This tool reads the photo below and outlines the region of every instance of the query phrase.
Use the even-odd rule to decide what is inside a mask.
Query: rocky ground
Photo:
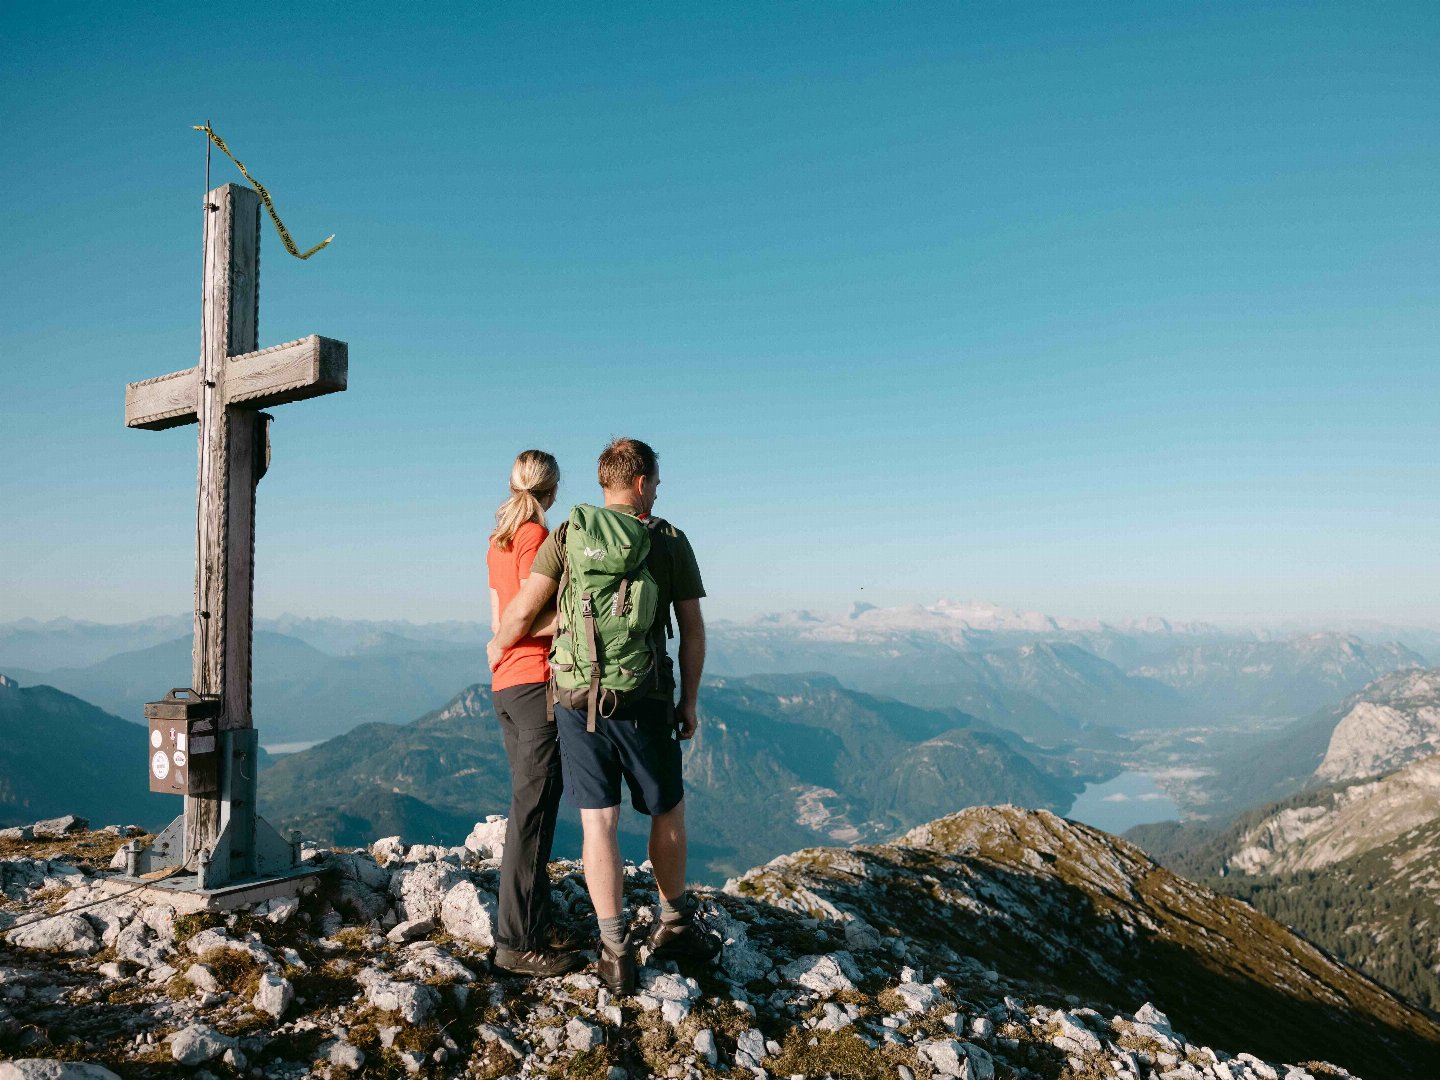
[[[1034,847],[1037,882],[1075,852],[1057,854],[1057,842],[1098,844],[1101,834],[1042,813],[983,807],[936,823],[890,846],[802,851],[701,896],[709,919],[727,942],[722,964],[712,968],[645,967],[636,996],[613,999],[589,972],[541,982],[498,976],[487,964],[504,821],[481,822],[462,848],[405,847],[393,838],[363,850],[307,849],[306,858],[325,871],[308,894],[222,915],[183,915],[170,906],[105,896],[97,886],[131,829],[89,830],[73,818],[0,834],[0,1054],[5,1077],[237,1077],[369,1076],[597,1078],[751,1076],[986,1080],[1114,1077],[1145,1080],[1332,1080],[1353,1074],[1299,1052],[1286,1064],[1185,1038],[1188,1019],[1131,993],[1146,988],[1113,958],[1134,944],[1076,922],[1071,931],[1096,934],[1084,997],[1066,989],[1067,943],[1045,950],[1050,912],[1006,907],[1039,901],[976,874],[987,835],[1000,850],[1026,828],[1051,839]],[[550,867],[563,930],[594,937],[580,866],[559,861]],[[629,903],[642,924],[657,900],[647,868],[627,867]],[[1006,921],[1028,952],[1007,953],[993,942]],[[1427,1044],[1428,1032],[1406,1030],[1396,1053]],[[1266,1017],[1236,1016],[1236,1030],[1265,1028]]]

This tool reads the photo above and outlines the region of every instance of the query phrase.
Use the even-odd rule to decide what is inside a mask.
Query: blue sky
[[[562,500],[592,499],[595,453],[616,432],[647,437],[662,453],[661,510],[693,536],[717,615],[966,597],[1083,616],[1440,618],[1440,371],[1439,7],[1433,4],[248,5],[241,11],[177,5],[7,4],[0,11],[0,192],[0,374],[0,619],[64,615],[118,621],[190,607],[195,431],[131,432],[122,427],[123,383],[188,366],[198,352],[199,214],[207,117],[270,190],[301,247],[336,232],[335,245],[305,264],[286,257],[267,223],[262,241],[261,345],[319,332],[351,343],[350,390],[279,409],[272,467],[259,492],[257,610],[409,619],[484,618],[483,543],[513,453],[532,444],[553,449],[567,473]],[[214,182],[241,178],[217,156]]]

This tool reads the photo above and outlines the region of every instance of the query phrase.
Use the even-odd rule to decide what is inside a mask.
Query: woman
[[[581,954],[551,947],[551,895],[548,868],[562,787],[556,728],[548,719],[547,702],[549,635],[553,633],[553,611],[538,617],[529,635],[504,652],[492,675],[493,704],[503,735],[512,775],[512,798],[502,862],[494,967],[517,974],[551,977],[577,970],[586,963]],[[544,513],[554,504],[560,473],[553,455],[529,449],[516,458],[510,477],[510,495],[497,511],[487,555],[492,633],[528,575],[536,553],[547,534]]]

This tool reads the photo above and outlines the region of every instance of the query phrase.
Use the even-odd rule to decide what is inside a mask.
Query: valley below
[[[1056,814],[1132,841],[1169,870],[1266,913],[1427,1012],[1440,1009],[1440,955],[1429,927],[1440,925],[1440,881],[1435,874],[1440,796],[1428,803],[1440,766],[1440,674],[1404,643],[1320,631],[1272,639],[1154,621],[1111,627],[944,604],[928,609],[864,609],[840,618],[788,617],[713,628],[712,672],[701,693],[701,730],[685,751],[692,876],[700,885],[733,887],[776,859],[815,848],[842,850],[895,843],[916,827],[971,808],[1005,806]],[[471,624],[416,627],[285,618],[256,633],[255,719],[262,736],[261,811],[279,828],[295,828],[316,844],[364,847],[381,839],[453,849],[481,821],[509,810],[509,771],[483,675],[483,631]],[[157,831],[179,812],[179,801],[145,792],[142,705],[188,677],[188,642],[162,619],[132,635],[70,623],[54,634],[54,663],[46,665],[44,628],[0,629],[0,829],[69,812]],[[556,836],[556,859],[579,855],[578,815],[565,803]],[[621,852],[637,864],[645,860],[644,819],[624,814]],[[28,665],[6,660],[7,640]]]

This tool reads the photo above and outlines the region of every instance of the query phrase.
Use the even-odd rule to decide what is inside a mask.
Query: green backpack
[[[557,601],[558,619],[550,656],[554,701],[569,708],[586,710],[588,731],[594,731],[596,715],[609,716],[624,702],[647,694],[658,686],[661,649],[651,631],[656,616],[658,587],[646,564],[657,519],[643,521],[633,515],[583,504],[573,507],[569,519],[559,527],[557,538],[564,560]]]

